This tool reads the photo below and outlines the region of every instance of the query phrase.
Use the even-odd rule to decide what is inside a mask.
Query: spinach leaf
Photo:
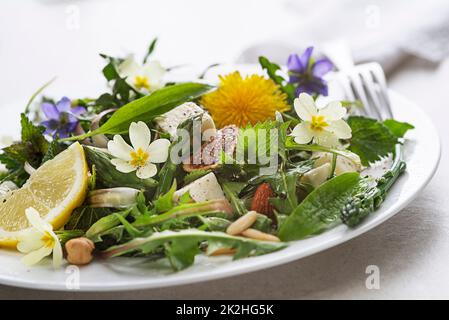
[[[298,240],[306,237],[310,235],[319,233],[333,226],[338,223],[341,209],[351,195],[354,189],[359,183],[360,177],[358,173],[345,173],[334,178],[328,181],[310,193],[296,209],[292,213],[281,226],[279,233],[279,237],[284,241]]]

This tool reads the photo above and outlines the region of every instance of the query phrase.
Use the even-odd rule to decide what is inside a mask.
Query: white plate
[[[304,240],[292,242],[287,249],[262,256],[233,261],[227,257],[213,257],[197,256],[194,266],[180,272],[173,272],[166,261],[147,262],[143,259],[129,258],[117,258],[105,261],[97,260],[92,264],[76,269],[70,268],[53,269],[49,262],[30,268],[26,267],[20,263],[20,255],[15,252],[0,250],[0,283],[15,286],[49,290],[72,290],[74,281],[79,275],[79,291],[115,291],[172,286],[232,276],[279,265],[311,255],[342,243],[364,233],[390,218],[408,204],[426,185],[435,173],[440,157],[440,143],[436,130],[427,115],[418,107],[393,91],[390,95],[396,120],[411,122],[416,128],[409,133],[404,150],[407,169],[394,186],[380,209],[365,220],[361,225],[354,229],[350,229],[342,225],[324,233]],[[3,112],[1,134],[10,134],[15,131],[10,124],[17,124],[17,112]]]

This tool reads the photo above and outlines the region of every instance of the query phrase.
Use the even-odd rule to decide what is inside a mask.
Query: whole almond
[[[250,211],[229,225],[226,231],[226,233],[230,234],[231,235],[237,235],[241,233],[253,225],[257,218],[257,212],[253,211]]]
[[[242,232],[241,235],[245,237],[257,240],[268,241],[276,242],[280,242],[280,239],[277,237],[273,235],[266,233],[260,231],[255,229],[249,228],[248,229]]]
[[[273,208],[270,202],[269,203],[269,198],[273,196],[274,194],[272,189],[269,183],[263,183],[257,188],[251,203],[251,210],[255,211],[261,214],[263,214],[269,217],[273,217]]]

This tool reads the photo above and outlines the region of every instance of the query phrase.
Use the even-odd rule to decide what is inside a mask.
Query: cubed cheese
[[[338,156],[336,161],[335,174],[338,175],[348,172],[360,172],[362,167],[361,168],[361,163],[360,158],[357,154],[347,151],[346,151],[350,159],[342,156]],[[316,158],[314,165],[315,169],[327,163],[332,164],[333,154],[326,152],[315,152],[312,154],[312,158]]]
[[[187,102],[176,107],[168,112],[159,117],[155,120],[161,131],[169,134],[173,140],[177,137],[177,127],[186,120],[192,117],[200,114],[204,114],[202,120],[202,132],[208,129],[209,135],[211,130],[215,130],[215,125],[211,117],[199,106],[192,102]]]
[[[216,177],[213,173],[209,173],[184,187],[176,191],[173,196],[173,201],[178,201],[181,196],[187,192],[189,192],[192,199],[196,202],[201,202],[211,200],[226,199],[222,189],[218,182]]]
[[[327,180],[330,174],[331,169],[331,165],[330,163],[326,163],[324,164],[311,170],[304,174],[301,178],[301,182],[309,184],[315,187],[317,187],[323,183]]]

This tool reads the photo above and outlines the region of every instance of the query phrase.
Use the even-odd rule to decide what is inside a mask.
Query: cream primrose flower
[[[302,122],[294,127],[291,134],[294,137],[294,141],[299,144],[306,144],[312,141],[317,144],[327,147],[335,147],[339,145],[339,139],[348,139],[352,136],[350,126],[342,119],[346,114],[346,109],[342,107],[340,102],[336,101],[328,103],[324,108],[317,108],[314,99],[308,94],[302,92],[294,102],[294,107],[297,114]]]
[[[147,125],[144,122],[140,121],[131,123],[129,130],[129,135],[132,146],[128,145],[120,135],[115,135],[112,141],[108,141],[108,150],[115,158],[111,159],[111,163],[115,166],[118,171],[125,173],[136,171],[137,178],[146,179],[152,177],[157,174],[157,166],[153,163],[162,163],[167,160],[170,143],[169,139],[158,139],[150,143],[151,139],[151,132]]]
[[[147,61],[144,65],[140,65],[135,61],[133,56],[128,56],[118,67],[118,72],[121,77],[126,77],[126,82],[138,91],[145,93],[149,93],[154,91],[163,87],[163,78],[165,74],[166,70],[162,67],[158,61]]]
[[[28,220],[32,227],[23,231],[19,237],[19,240],[17,246],[17,250],[26,254],[21,260],[25,265],[30,266],[35,264],[42,260],[45,257],[52,254],[53,258],[53,266],[56,268],[62,265],[63,251],[58,236],[53,231],[53,227],[47,222],[42,219],[38,211],[31,207],[25,210],[25,213]]]

